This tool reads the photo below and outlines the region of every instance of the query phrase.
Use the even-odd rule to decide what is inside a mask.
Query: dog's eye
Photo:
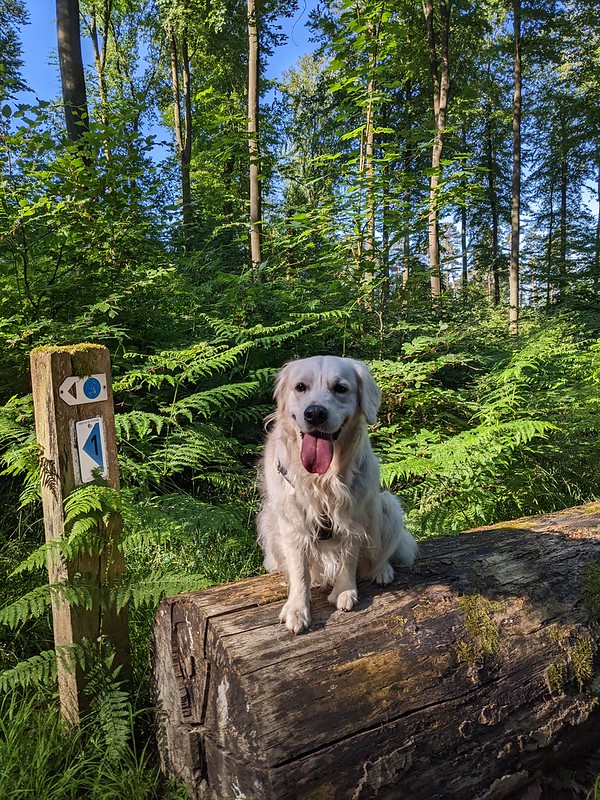
[[[295,390],[300,393],[304,393],[305,392],[307,387],[304,383],[300,382],[295,386]]]
[[[336,383],[332,388],[332,392],[339,394],[343,394],[347,392],[348,391],[348,387],[340,383]]]

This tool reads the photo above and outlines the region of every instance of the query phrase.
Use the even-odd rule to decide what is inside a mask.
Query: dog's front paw
[[[358,593],[356,589],[342,591],[338,594],[334,591],[329,595],[328,600],[331,604],[336,606],[339,610],[350,611],[355,606],[358,601]]]
[[[279,621],[285,624],[287,629],[294,634],[298,634],[308,629],[311,623],[310,611],[308,607],[302,606],[298,606],[288,600],[283,607],[279,617]]]
[[[381,571],[375,575],[374,580],[378,585],[384,586],[389,584],[394,581],[395,575],[394,570],[389,562],[384,565]]]

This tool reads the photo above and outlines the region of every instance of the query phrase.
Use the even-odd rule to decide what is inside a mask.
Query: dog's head
[[[292,421],[301,439],[300,455],[303,466],[311,473],[323,474],[329,469],[334,453],[334,443],[347,425],[363,415],[370,424],[375,422],[380,400],[380,392],[368,368],[363,362],[352,359],[332,356],[317,356],[290,362],[285,365],[277,376],[274,395],[277,402],[278,416]]]

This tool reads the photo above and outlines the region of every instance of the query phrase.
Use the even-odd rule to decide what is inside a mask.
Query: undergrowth
[[[39,496],[40,471],[30,395],[14,394],[0,409],[1,488],[7,501],[0,513],[0,567],[5,579],[0,583],[0,748],[1,796],[150,798],[179,796],[159,780],[149,718],[137,710],[150,706],[148,642],[156,607],[162,596],[250,576],[261,570],[253,524],[258,505],[255,472],[263,435],[262,420],[271,407],[271,383],[276,370],[287,359],[316,352],[343,352],[368,361],[383,392],[379,422],[371,432],[382,466],[382,481],[401,496],[412,528],[420,538],[584,502],[598,496],[600,350],[596,320],[564,314],[549,318],[532,316],[517,339],[507,337],[492,312],[475,308],[456,323],[399,309],[387,318],[385,336],[381,332],[381,319],[353,305],[340,310],[288,312],[285,322],[267,325],[252,319],[268,292],[252,286],[252,303],[232,318],[196,314],[196,336],[160,349],[118,346],[113,354],[116,423],[122,491],[118,493],[98,483],[79,488],[67,499],[65,535],[48,546],[44,543]],[[128,609],[133,666],[133,694],[124,689],[109,646],[102,640],[56,654],[52,644],[50,610],[53,597],[89,608],[95,602]],[[46,558],[100,552],[104,546],[104,530],[116,514],[123,520],[124,574],[102,598],[86,574],[67,584],[47,584]],[[74,731],[62,727],[53,694],[57,658],[88,671],[90,720]],[[16,787],[14,793],[2,794],[4,785]]]

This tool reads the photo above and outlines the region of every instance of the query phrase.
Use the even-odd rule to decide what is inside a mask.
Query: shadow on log
[[[166,599],[160,605],[154,632],[154,665],[162,767],[167,774],[182,778],[194,798],[265,800],[427,800],[577,797],[573,768],[597,750],[600,738],[596,653],[600,639],[600,502],[549,515],[519,520],[423,543],[419,560],[386,589],[362,583],[358,608],[348,613],[335,610],[318,589],[313,591],[313,628],[296,638],[277,622],[286,588],[276,574]],[[556,781],[569,777],[563,794]]]

